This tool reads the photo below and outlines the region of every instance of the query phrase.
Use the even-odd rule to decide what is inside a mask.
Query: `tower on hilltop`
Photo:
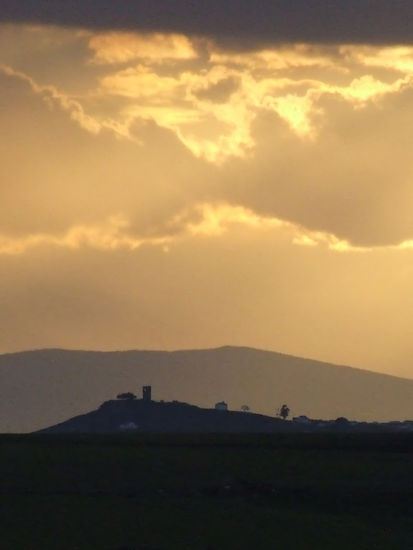
[[[142,391],[142,397],[144,401],[146,401],[150,402],[151,400],[151,386],[143,386]]]

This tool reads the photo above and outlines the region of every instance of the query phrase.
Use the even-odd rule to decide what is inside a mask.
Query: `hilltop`
[[[238,433],[242,432],[251,433],[264,433],[294,431],[299,431],[300,426],[295,426],[278,418],[273,418],[262,415],[233,411],[224,411],[212,409],[204,409],[187,403],[146,401],[141,399],[126,399],[105,401],[98,409],[42,430],[43,433],[105,433],[128,432],[173,433]]]
[[[98,407],[104,401],[123,391],[140,391],[140,387],[146,384],[152,385],[155,401],[163,400],[193,403],[198,407],[211,408],[217,401],[226,400],[230,410],[239,411],[243,404],[248,404],[252,412],[273,417],[283,402],[288,404],[293,416],[306,415],[313,418],[334,419],[341,416],[360,421],[374,421],[405,420],[413,418],[413,381],[345,366],[340,366],[261,350],[228,346],[216,349],[173,351],[135,351],[103,352],[50,349],[0,355],[0,432],[32,432],[55,424]]]

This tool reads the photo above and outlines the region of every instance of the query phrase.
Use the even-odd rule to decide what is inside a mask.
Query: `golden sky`
[[[242,46],[192,34],[52,26],[42,24],[4,23],[0,25],[0,298],[0,352],[46,347],[105,349],[169,349],[211,347],[226,344],[254,346],[413,378],[413,165],[412,161],[413,95],[413,45],[296,42]]]

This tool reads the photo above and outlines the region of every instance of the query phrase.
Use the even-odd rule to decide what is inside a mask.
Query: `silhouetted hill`
[[[133,431],[157,433],[236,433],[242,432],[251,433],[257,432],[262,433],[268,432],[298,431],[300,427],[279,419],[257,414],[232,411],[221,411],[213,409],[204,409],[190,404],[175,402],[146,402],[142,400],[111,400],[104,403],[96,410],[70,419],[41,431],[45,433],[107,433],[123,431]]]
[[[223,347],[218,349],[165,352],[157,351],[93,352],[89,351],[42,350],[0,355],[0,432],[27,432],[37,430],[98,407],[105,400],[111,399],[120,392],[131,391],[140,395],[142,385],[152,384],[154,400],[181,401],[211,409],[217,401],[225,400],[231,410],[239,410],[242,404],[248,404],[253,412],[274,416],[276,410],[285,402],[290,406],[292,414],[329,419],[341,416],[357,420],[404,420],[413,418],[413,381],[372,372],[248,348]]]

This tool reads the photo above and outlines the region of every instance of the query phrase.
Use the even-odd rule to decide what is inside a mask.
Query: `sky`
[[[413,43],[411,2],[363,1],[234,1],[84,2],[2,1],[0,10],[0,353],[47,347],[86,349],[176,349],[239,345],[261,348],[413,378],[413,168],[411,152],[413,120]]]

